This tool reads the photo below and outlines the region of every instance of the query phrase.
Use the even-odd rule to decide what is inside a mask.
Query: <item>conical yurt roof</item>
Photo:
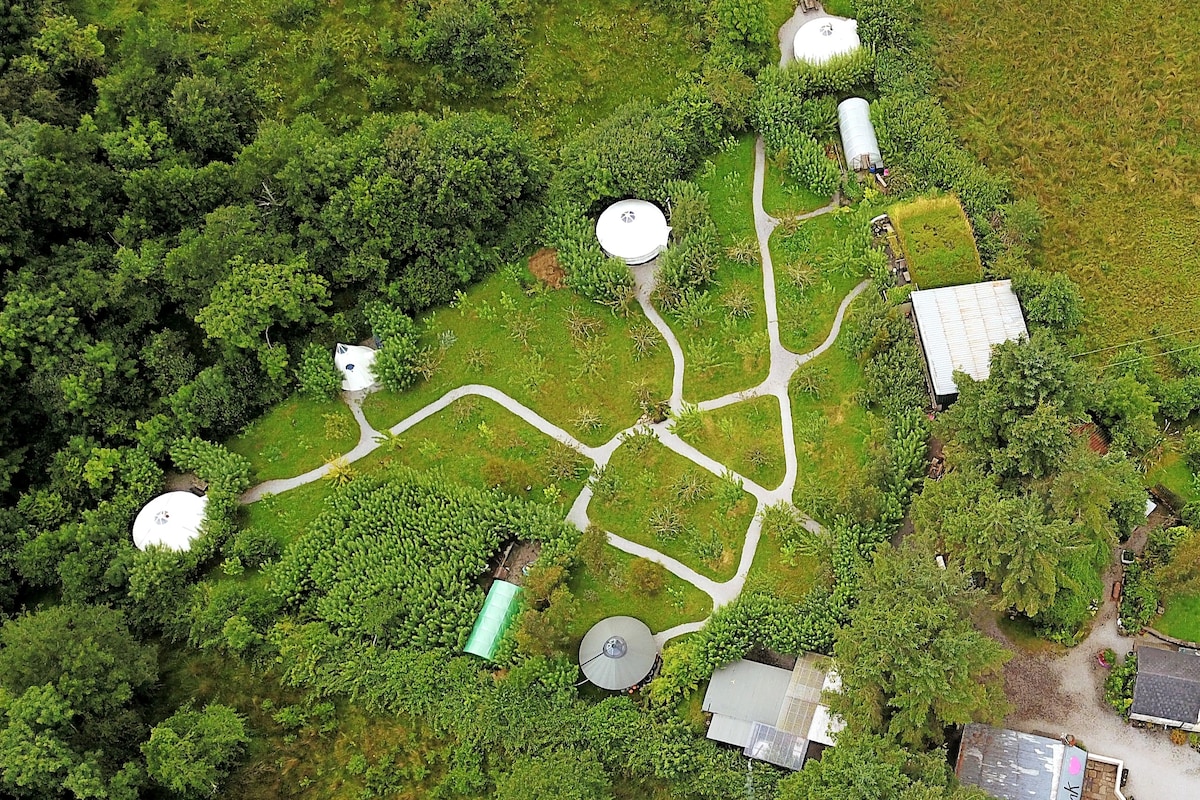
[[[142,508],[135,519],[132,533],[135,546],[142,550],[152,546],[158,546],[177,551],[187,551],[192,541],[199,535],[199,529],[205,514],[207,498],[184,491],[173,491],[155,497]]]
[[[858,50],[861,44],[857,31],[857,20],[828,16],[812,20],[801,27],[796,33],[793,43],[794,59],[816,66],[822,65],[837,56],[847,54]]]
[[[334,356],[335,364],[343,376],[342,387],[343,391],[357,391],[369,388],[376,382],[372,367],[376,354],[376,350],[363,346],[337,343]]]
[[[663,211],[655,204],[640,199],[627,199],[616,202],[604,210],[597,221],[596,234],[601,247],[607,255],[625,260],[630,265],[641,264],[651,260],[666,249],[671,229],[668,225]]]
[[[589,630],[581,642],[579,654],[580,666],[586,678],[598,687],[609,690],[623,690],[634,686],[650,672],[654,665],[657,654],[657,649],[650,629],[638,619],[627,616],[613,616],[600,621]]]

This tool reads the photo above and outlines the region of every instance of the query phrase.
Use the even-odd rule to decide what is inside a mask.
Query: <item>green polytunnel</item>
[[[489,660],[493,657],[504,634],[520,608],[519,597],[521,590],[520,586],[501,580],[495,580],[491,587],[465,646],[464,651]]]

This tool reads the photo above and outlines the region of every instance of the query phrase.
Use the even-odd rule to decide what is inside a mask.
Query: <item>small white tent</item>
[[[334,360],[337,367],[343,376],[342,387],[343,391],[358,391],[368,389],[376,383],[372,368],[376,353],[375,349],[363,346],[340,344],[336,345]]]
[[[853,170],[883,168],[883,162],[877,138],[870,117],[868,100],[854,97],[842,101],[837,107],[841,136],[847,165]]]
[[[830,16],[812,20],[801,27],[796,33],[793,43],[793,51],[796,60],[816,66],[822,65],[834,57],[851,53],[859,49],[860,41],[857,31],[857,20]]]
[[[199,529],[205,514],[207,498],[184,491],[167,492],[154,498],[143,507],[135,519],[132,533],[135,546],[143,551],[153,545],[176,551],[187,551],[192,541],[199,535]]]
[[[665,216],[659,207],[650,202],[634,199],[626,199],[610,205],[599,217],[596,227],[596,234],[602,249],[608,256],[623,259],[628,265],[637,265],[650,261],[666,249],[671,229],[667,224]]]

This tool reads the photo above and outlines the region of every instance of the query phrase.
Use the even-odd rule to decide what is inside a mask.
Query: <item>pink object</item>
[[[1070,759],[1068,769],[1070,775],[1078,775],[1082,769],[1082,765],[1078,757],[1072,756]]]

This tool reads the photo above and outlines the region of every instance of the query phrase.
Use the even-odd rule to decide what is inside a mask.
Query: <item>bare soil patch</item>
[[[529,269],[532,274],[552,289],[560,289],[565,287],[565,272],[559,263],[556,250],[552,248],[541,248],[531,256],[529,263]]]

